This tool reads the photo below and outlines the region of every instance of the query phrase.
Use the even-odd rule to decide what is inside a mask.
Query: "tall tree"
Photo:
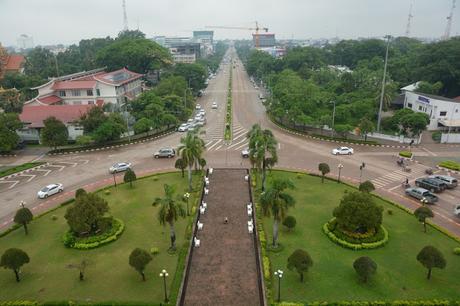
[[[135,248],[132,252],[129,257],[129,265],[133,267],[135,270],[139,272],[141,276],[143,281],[145,281],[146,280],[144,271],[147,265],[151,260],[152,262],[152,256],[145,250],[139,248]]]
[[[25,231],[25,234],[28,235],[28,231],[27,224],[33,219],[33,215],[31,211],[27,208],[25,207],[21,207],[16,213],[14,217],[14,222],[23,226]]]
[[[262,207],[263,214],[268,217],[272,215],[273,217],[273,237],[272,244],[274,248],[278,247],[277,241],[278,239],[279,224],[285,217],[287,212],[290,207],[294,206],[295,202],[294,198],[286,192],[286,189],[294,189],[294,184],[290,180],[280,179],[274,179],[270,187],[266,191],[261,193],[260,199],[260,203]]]
[[[41,141],[44,145],[52,147],[55,149],[59,146],[66,145],[69,137],[68,130],[64,123],[54,117],[50,117],[44,120],[44,127],[40,133]]]
[[[182,158],[178,158],[177,160],[176,158],[175,164],[175,168],[181,170],[182,176],[183,178],[184,176],[184,171],[186,167],[187,169],[187,165]]]
[[[437,268],[444,269],[446,265],[446,261],[442,253],[436,248],[432,246],[426,246],[417,254],[417,259],[424,267],[428,269],[427,279],[431,279],[432,268]]]
[[[309,268],[313,266],[313,262],[308,252],[304,250],[300,249],[296,249],[288,258],[288,262],[287,266],[289,270],[293,270],[294,268],[299,274],[301,283],[302,282],[304,281],[304,274],[306,271],[307,273]]]
[[[123,177],[125,183],[129,183],[131,188],[133,187],[133,182],[136,181],[137,178],[135,173],[132,169],[128,168],[124,175],[124,179]]]
[[[359,128],[361,136],[362,135],[364,135],[364,140],[367,141],[367,136],[368,134],[373,132],[374,130],[374,126],[373,122],[368,119],[369,118],[363,117],[365,118],[362,118],[359,124]]]
[[[17,114],[12,113],[4,114],[0,113],[0,152],[9,152],[15,149],[19,141],[19,137],[15,131],[23,126],[19,119]]]
[[[330,172],[330,168],[328,164],[326,163],[320,163],[318,167],[318,168],[322,175],[322,183],[324,183],[324,178],[326,174]]]
[[[203,140],[194,132],[187,132],[186,136],[180,139],[181,144],[178,149],[178,153],[180,157],[183,161],[188,167],[188,174],[189,192],[193,191],[192,190],[192,168],[194,164],[200,160],[204,150],[205,145]]]
[[[30,262],[30,259],[26,252],[20,249],[14,248],[10,248],[5,251],[0,260],[0,267],[3,267],[7,269],[11,269],[15,273],[16,281],[20,283],[20,268],[25,264]]]
[[[414,215],[419,221],[423,223],[424,229],[425,234],[426,232],[426,219],[429,218],[433,218],[434,216],[434,215],[431,209],[425,206],[421,206],[414,211]]]
[[[74,204],[68,208],[64,216],[69,226],[74,233],[79,234],[96,232],[99,228],[99,223],[104,215],[109,209],[107,201],[94,193],[90,193],[86,194],[83,194],[76,198]]]
[[[169,224],[170,228],[170,236],[171,244],[170,249],[175,250],[176,247],[175,244],[176,237],[174,224],[178,219],[180,217],[185,218],[186,213],[181,203],[175,199],[175,191],[174,187],[167,184],[165,184],[164,187],[165,196],[162,198],[156,198],[152,205],[155,206],[159,206],[160,208],[158,212],[158,219],[161,225]]]
[[[277,142],[272,132],[268,129],[262,130],[259,124],[255,124],[247,134],[247,138],[249,138],[249,152],[251,163],[253,163],[262,175],[262,191],[266,190],[265,189],[266,179],[266,171],[277,163],[278,159],[277,152]]]

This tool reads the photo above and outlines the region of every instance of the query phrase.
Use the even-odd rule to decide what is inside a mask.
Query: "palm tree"
[[[266,170],[271,168],[276,164],[278,160],[277,153],[277,147],[276,149],[277,142],[272,132],[268,129],[262,130],[259,124],[255,124],[247,134],[247,138],[249,138],[249,149],[250,161],[253,167],[257,168],[259,172],[262,171],[262,191],[266,190],[265,189],[266,177]]]
[[[205,145],[203,139],[199,138],[197,134],[193,132],[188,132],[185,137],[181,137],[181,144],[178,149],[178,153],[180,157],[188,167],[188,171],[189,191],[190,193],[192,190],[192,168],[195,163],[202,159],[201,155],[203,154]]]
[[[290,207],[294,206],[295,202],[294,198],[284,191],[287,189],[294,189],[294,184],[290,180],[282,179],[274,179],[271,186],[267,191],[261,193],[260,202],[264,216],[269,216],[273,215],[274,222],[273,223],[273,248],[277,247],[278,234],[279,222],[285,218],[287,211]]]
[[[171,250],[175,250],[175,243],[176,237],[175,233],[174,222],[177,221],[178,217],[185,217],[186,213],[182,205],[174,197],[175,190],[174,187],[164,183],[164,189],[165,195],[163,198],[157,197],[154,201],[152,205],[155,206],[160,206],[158,213],[158,218],[161,225],[166,225],[167,222],[170,227]]]

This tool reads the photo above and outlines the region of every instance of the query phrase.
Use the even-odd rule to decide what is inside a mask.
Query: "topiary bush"
[[[455,247],[453,251],[455,255],[459,255],[460,257],[460,247],[456,247],[456,249]]]
[[[401,151],[400,153],[399,151],[399,156],[406,157],[406,158],[410,158],[412,157],[412,153],[408,151]]]
[[[293,216],[286,216],[284,219],[282,224],[287,227],[289,231],[290,231],[295,228],[296,224],[296,218]]]

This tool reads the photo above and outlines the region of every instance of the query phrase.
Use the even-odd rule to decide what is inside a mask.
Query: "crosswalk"
[[[216,129],[208,133],[207,132],[206,149],[208,151],[232,150],[236,151],[241,150],[248,146],[248,140],[246,136],[247,134],[247,130],[238,124],[233,123],[232,138],[231,142],[223,140],[223,133],[224,135],[223,129]]]
[[[377,189],[387,186],[396,182],[403,183],[406,179],[406,178],[410,180],[419,176],[425,173],[425,170],[429,168],[423,165],[415,163],[410,165],[409,168],[411,168],[411,172],[405,172],[402,168],[398,170],[389,173],[381,177],[372,180],[372,182]]]

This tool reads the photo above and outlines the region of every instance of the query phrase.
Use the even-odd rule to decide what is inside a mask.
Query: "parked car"
[[[460,204],[456,205],[454,207],[454,214],[459,217],[460,217]]]
[[[432,204],[433,204],[438,201],[438,197],[427,190],[423,188],[418,188],[410,187],[412,188],[407,188],[405,191],[406,195],[408,195],[420,200],[422,200],[427,203]]]
[[[131,167],[131,163],[121,162],[122,163],[117,163],[112,166],[109,168],[109,172],[112,173],[122,172],[127,170]]]
[[[48,185],[40,190],[37,194],[38,198],[43,199],[48,197],[57,193],[61,193],[63,190],[63,185],[59,183],[55,184],[52,184]]]
[[[200,108],[201,110],[201,105],[200,104],[196,104],[195,109],[199,110]]]
[[[188,131],[189,127],[189,124],[187,123],[183,123],[185,124],[181,124],[178,128],[177,131],[180,132],[184,132]]]
[[[174,157],[176,152],[175,151],[173,148],[161,148],[161,149],[154,153],[154,158],[170,158]]]
[[[194,123],[195,126],[198,127],[203,127],[205,125],[205,121],[204,118],[199,120],[198,120],[195,122]]]
[[[457,187],[458,183],[458,180],[454,177],[449,176],[445,175],[430,175],[429,178],[432,178],[443,181],[447,186],[447,188],[451,189]]]
[[[212,109],[217,109],[218,107],[217,102],[213,102],[212,105]]]
[[[242,157],[244,158],[248,158],[249,156],[249,148],[246,148],[242,150],[241,153]]]
[[[332,150],[332,154],[335,155],[350,155],[354,153],[354,150],[352,148],[346,147],[340,147]]]
[[[440,192],[446,189],[447,188],[447,184],[446,184],[442,181],[436,179],[428,178],[419,178],[415,180],[415,185],[429,190],[432,192]]]
[[[206,115],[206,111],[204,109],[200,109],[199,113],[200,115],[205,116]]]
[[[203,116],[201,114],[197,114],[196,116],[195,114],[194,121],[200,120]]]

